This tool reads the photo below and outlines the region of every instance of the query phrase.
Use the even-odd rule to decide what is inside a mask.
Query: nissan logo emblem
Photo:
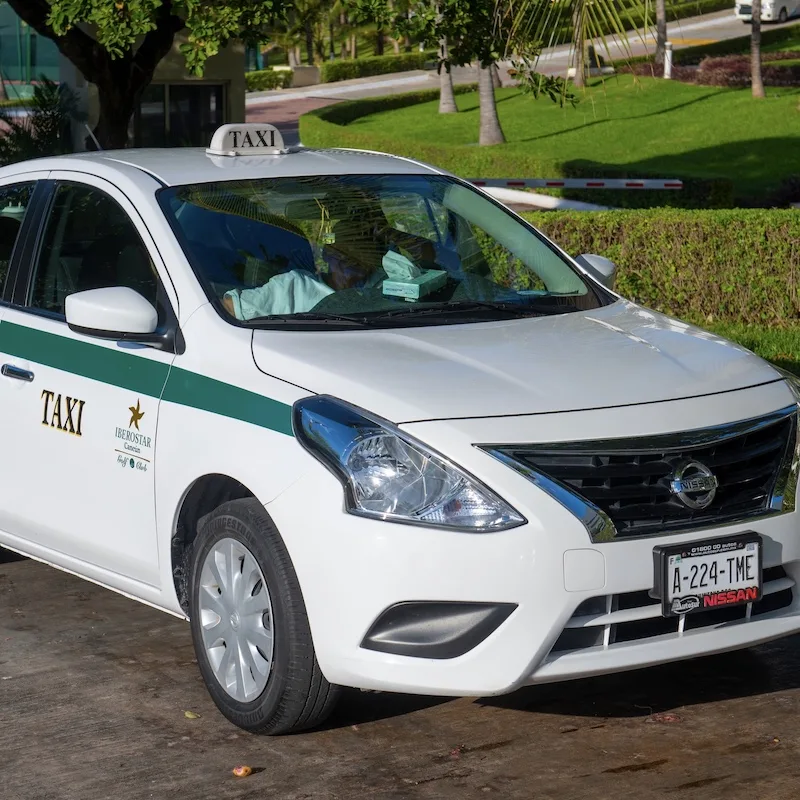
[[[710,469],[699,461],[687,461],[680,464],[675,470],[670,479],[669,486],[671,492],[687,507],[693,509],[703,509],[709,506],[714,500],[718,486],[718,481]]]

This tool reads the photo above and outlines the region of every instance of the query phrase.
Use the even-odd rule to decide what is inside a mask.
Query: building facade
[[[233,42],[208,61],[203,76],[199,78],[188,73],[179,47],[186,39],[179,34],[170,52],[159,64],[152,83],[145,91],[131,122],[129,142],[131,146],[164,147],[207,145],[215,128],[224,123],[244,121],[245,109],[245,48],[241,42]],[[32,83],[43,76],[70,86],[80,99],[87,116],[90,129],[96,124],[99,112],[96,91],[70,62],[62,56],[52,41],[39,35],[19,19],[7,3],[0,4],[0,75],[8,97],[26,97],[32,93]],[[74,133],[73,142],[76,149],[81,149],[88,133],[82,124]]]

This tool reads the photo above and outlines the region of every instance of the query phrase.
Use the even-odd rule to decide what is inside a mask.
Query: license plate
[[[663,616],[678,616],[759,601],[762,595],[762,540],[757,534],[747,533],[730,537],[654,548],[655,576],[655,593],[662,601]]]

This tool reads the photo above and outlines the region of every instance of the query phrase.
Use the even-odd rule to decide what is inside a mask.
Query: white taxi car
[[[199,668],[217,707],[234,723],[253,732],[280,733],[314,726],[330,712],[341,686],[438,695],[494,695],[533,683],[578,678],[744,647],[799,631],[800,514],[796,513],[799,385],[756,356],[716,336],[630,303],[613,292],[613,263],[591,255],[574,260],[520,218],[469,184],[423,164],[390,155],[341,150],[285,150],[275,128],[240,124],[217,130],[209,149],[133,150],[84,154],[17,164],[0,170],[0,259],[5,272],[0,322],[2,429],[0,544],[191,621]]]

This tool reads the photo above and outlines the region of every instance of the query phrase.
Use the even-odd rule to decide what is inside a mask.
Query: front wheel
[[[778,18],[778,23],[785,23],[788,19],[788,13],[786,8],[781,8]]]
[[[211,697],[224,716],[241,728],[256,733],[283,734],[314,727],[327,718],[338,698],[339,688],[326,682],[315,657],[308,620],[299,583],[284,543],[262,504],[252,498],[224,503],[208,517],[194,544],[190,608],[191,627],[198,664]]]

